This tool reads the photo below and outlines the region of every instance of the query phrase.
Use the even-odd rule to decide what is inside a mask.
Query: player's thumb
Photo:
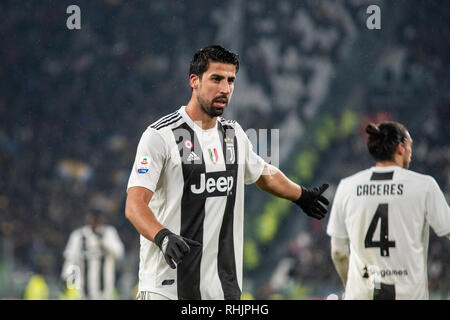
[[[328,190],[329,184],[322,184],[319,188],[318,193],[319,195],[323,193],[327,188]]]

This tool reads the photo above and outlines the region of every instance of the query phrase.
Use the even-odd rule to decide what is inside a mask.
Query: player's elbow
[[[331,243],[331,256],[333,261],[336,262],[344,262],[348,260],[349,254],[349,243],[348,239],[344,239],[333,237],[332,236]]]
[[[348,250],[336,249],[335,248],[331,250],[331,257],[333,261],[334,262],[339,264],[344,263],[347,261],[348,261],[349,255]]]
[[[135,211],[136,213],[135,206],[133,205],[133,201],[132,201],[128,198],[127,198],[125,208],[125,216],[129,221],[133,221],[133,219],[135,216]]]

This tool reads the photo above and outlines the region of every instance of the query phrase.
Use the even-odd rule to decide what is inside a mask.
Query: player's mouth
[[[228,99],[226,98],[217,98],[213,100],[213,102],[214,106],[224,108],[228,103]]]

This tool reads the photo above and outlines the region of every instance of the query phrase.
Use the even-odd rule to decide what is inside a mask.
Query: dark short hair
[[[219,45],[211,45],[203,48],[197,51],[194,55],[192,59],[190,64],[189,75],[193,74],[197,75],[201,77],[204,72],[209,68],[209,61],[231,64],[235,65],[237,74],[239,67],[239,59],[238,55]]]
[[[393,161],[396,148],[399,143],[405,143],[407,139],[407,129],[400,123],[392,121],[387,121],[376,125],[372,123],[366,126],[365,130],[368,135],[367,146],[369,152],[376,161]]]

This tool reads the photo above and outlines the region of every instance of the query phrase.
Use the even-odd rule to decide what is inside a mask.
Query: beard
[[[225,97],[218,97],[214,98],[211,102],[207,102],[203,100],[199,95],[197,98],[203,112],[210,116],[211,118],[215,117],[220,116],[223,114],[225,107],[222,108],[216,107],[213,105],[216,99],[222,99]],[[224,98],[228,101],[227,97]]]

